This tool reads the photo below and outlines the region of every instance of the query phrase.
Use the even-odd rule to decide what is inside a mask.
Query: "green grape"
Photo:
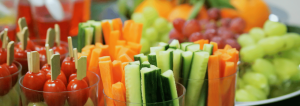
[[[14,106],[19,106],[20,103],[18,102],[20,101],[19,98],[20,100],[19,95],[16,89],[14,88],[13,88],[9,91],[8,95],[9,95]]]
[[[294,42],[294,48],[296,48],[300,47],[300,35],[296,33],[288,33],[284,36],[289,36],[293,38]]]
[[[238,89],[243,89],[246,84],[242,79],[238,77],[237,79],[237,83],[238,87],[237,85]]]
[[[29,106],[48,106],[43,102],[36,102],[34,103],[32,102],[27,105]]]
[[[259,89],[261,89],[267,94],[269,94],[269,89],[268,80],[263,74],[255,72],[249,72],[249,71],[245,73],[243,77],[243,81],[244,81],[250,85],[251,85]]]
[[[283,24],[278,22],[272,22],[274,21],[267,20],[264,25],[263,28],[267,36],[279,36],[283,35],[287,32],[287,28],[286,25]]]
[[[167,32],[169,32],[174,28],[172,23],[168,23],[168,28]]]
[[[295,63],[298,64],[300,64],[300,55],[299,51],[298,51],[294,49],[292,49],[285,51],[281,52],[281,56],[285,58],[289,59]]]
[[[300,79],[300,71],[299,68],[297,74],[293,75],[291,78],[291,80],[295,81],[299,81]]]
[[[257,43],[261,38],[262,40],[265,36],[265,32],[263,31],[264,30],[258,27],[254,27],[256,28],[252,28],[249,32],[249,34]]]
[[[147,53],[151,50],[149,49],[151,44],[150,43],[149,41],[143,38],[142,38],[140,42],[142,46],[141,51],[141,53]]]
[[[151,27],[147,28],[144,34],[144,38],[148,40],[150,41],[148,42],[157,41],[158,39],[158,34],[155,28]]]
[[[153,25],[156,30],[161,34],[165,32],[165,31],[168,27],[168,21],[165,19],[160,17],[156,19]]]
[[[134,22],[135,20],[135,22],[143,24],[143,28],[147,28],[148,27],[148,23],[146,19],[145,18],[142,13],[136,13],[132,14],[132,17],[131,17]]]
[[[168,43],[170,39],[168,33],[164,34],[163,34],[160,39],[160,42],[163,42]]]
[[[0,106],[13,106],[13,104],[11,99],[9,95],[3,95],[5,96],[0,96]]]
[[[243,102],[257,101],[258,99],[253,95],[247,91],[243,89],[240,89],[236,91],[236,96],[235,94],[236,100],[236,101]]]
[[[254,61],[259,58],[262,58],[264,56],[264,52],[262,48],[261,47],[256,45],[251,45],[253,46],[248,46],[241,49],[240,52],[241,59],[242,61],[250,63]]]
[[[156,20],[159,16],[158,12],[153,8],[151,7],[145,7],[143,10],[142,14],[143,14],[145,18],[148,22],[149,23],[153,23],[155,19]]]
[[[269,38],[262,39],[258,42],[258,46],[262,47],[266,55],[273,55],[279,52],[280,48],[281,50],[284,45],[284,41],[281,40],[281,37],[273,36],[275,37],[267,37]]]
[[[245,47],[249,46],[254,45],[256,44],[254,39],[250,36],[247,34],[241,34],[243,35],[239,36],[237,42],[238,40],[238,43],[242,46],[240,47]]]
[[[284,44],[283,48],[280,49],[281,51],[286,50],[292,49],[294,47],[295,43],[295,41],[292,36],[284,35],[285,36],[281,36],[281,40],[285,43]]]
[[[269,84],[274,85],[277,81],[277,77],[275,73],[275,69],[272,63],[265,59],[261,58],[257,59],[256,59],[252,65],[251,67],[254,72],[257,72],[262,74],[268,78],[268,80]]]
[[[288,59],[284,58],[277,58],[273,59],[273,64],[274,64],[277,76],[283,81],[285,80],[289,80],[291,77],[292,76],[295,74],[297,74],[298,70],[298,67],[299,65],[295,63]]]
[[[267,99],[267,96],[265,92],[263,91],[262,90],[250,85],[246,85],[245,87],[245,91],[246,90],[257,98],[257,100],[263,100]]]

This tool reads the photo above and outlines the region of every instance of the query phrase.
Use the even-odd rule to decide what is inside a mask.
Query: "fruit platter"
[[[78,0],[72,1],[58,0],[12,0],[12,1],[0,0],[0,106],[134,106],[138,105],[165,106],[262,106],[299,104],[300,94],[300,27],[290,25],[281,19],[265,0]]]

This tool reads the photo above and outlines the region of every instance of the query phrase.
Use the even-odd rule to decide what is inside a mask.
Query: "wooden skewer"
[[[54,28],[55,30],[55,39],[57,46],[60,46],[60,28],[58,24],[55,24]]]
[[[77,72],[77,80],[81,80],[85,77],[86,77],[87,62],[87,57],[85,56],[83,56],[78,59],[78,64],[80,64],[80,65],[76,67],[78,67]]]
[[[70,57],[74,57],[73,52],[72,39],[69,35],[68,39],[68,43],[69,55]]]
[[[51,57],[51,55],[49,55],[49,48],[50,50],[49,44],[45,44],[46,54],[47,64],[49,64],[50,66],[51,61],[49,57]]]
[[[73,52],[75,63],[75,69],[79,68],[78,67],[78,57],[77,52],[78,54],[77,48],[75,48],[74,47]]]
[[[55,31],[51,28],[50,27],[47,31],[46,44],[49,44],[49,46],[51,49],[54,45]]]
[[[27,23],[25,17],[22,17],[18,19],[18,25],[20,30],[21,31],[17,33],[17,39],[18,37],[20,41],[21,39],[22,34],[23,36],[22,32],[25,27],[27,27],[28,29]],[[30,39],[28,38],[27,38],[25,39]]]
[[[27,57],[28,69],[31,73],[32,72],[32,68],[31,65],[32,61],[31,56],[31,52],[27,52]]]
[[[7,65],[10,66],[11,66],[14,59],[14,41],[10,41],[8,44],[7,49]]]
[[[31,54],[31,61],[32,59],[31,63],[32,71],[34,73],[38,73],[40,69],[39,53],[36,51],[32,51]]]
[[[8,41],[7,33],[8,29],[6,27],[3,32],[3,34],[2,39],[3,37],[2,44],[2,48],[6,49],[5,48],[7,47]]]
[[[21,32],[20,40],[21,42],[21,48],[22,50],[26,50],[27,44],[27,42],[29,35],[28,27],[24,27]]]
[[[57,79],[57,78],[60,73],[60,55],[59,54],[55,54],[51,56],[51,66],[50,64],[51,68],[51,79],[52,81]]]

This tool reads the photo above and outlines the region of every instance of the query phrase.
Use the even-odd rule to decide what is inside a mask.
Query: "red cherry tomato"
[[[3,64],[3,66],[4,66],[9,70],[10,74],[11,75],[13,76],[11,76],[12,80],[12,85],[13,87],[16,83],[18,79],[18,74],[14,74],[15,73],[18,71],[18,67],[13,63],[9,66],[7,64]],[[13,73],[14,75],[12,75]]]
[[[54,52],[55,53],[59,53],[60,55],[60,59],[62,63],[63,59],[65,59],[66,55],[64,54],[68,53],[67,47],[60,45],[62,46],[55,46],[52,48]]]
[[[43,89],[44,91],[43,96],[47,105],[50,106],[64,106],[65,102],[67,98],[67,93],[59,93],[62,92],[67,90],[65,84],[60,80],[54,80],[52,81],[51,79],[47,81],[46,82],[44,85],[44,89]],[[46,93],[48,92],[53,92],[51,93]],[[58,92],[58,93],[54,93],[57,92]]]
[[[29,100],[31,102],[38,102],[42,100],[43,100],[42,93],[38,92],[32,91],[33,90],[42,91],[45,83],[47,81],[46,74],[44,72],[40,71],[37,73],[33,73],[29,71],[25,74],[25,75],[22,83],[24,87],[27,87],[23,89],[23,91],[28,101]],[[31,90],[27,90],[29,89],[31,89]],[[27,88],[29,88],[28,89],[25,89]]]
[[[22,66],[22,75],[25,75],[26,74],[28,70],[27,57],[27,52],[29,52],[32,50],[25,50],[25,51],[19,48],[15,48],[14,51],[15,54],[14,55],[15,60],[19,62]]]
[[[11,88],[12,86],[12,80],[10,76],[9,78],[10,73],[9,71],[5,66],[1,65],[0,66],[0,96],[3,96],[7,94]]]
[[[28,39],[26,49],[29,50],[34,51],[35,49],[35,45],[36,45],[33,41],[29,40]],[[21,48],[22,45],[20,44],[22,43],[18,43],[17,46],[19,48]]]
[[[7,53],[6,49],[0,48],[0,64],[2,64],[6,63],[7,57]]]
[[[51,66],[48,64],[44,64],[41,69],[41,71],[45,73],[46,74],[51,71]]]
[[[46,49],[44,48],[42,48],[38,51],[40,60],[40,64],[41,68],[44,64],[47,64],[47,62]]]
[[[68,92],[68,102],[70,106],[82,106],[86,103],[89,96],[89,91],[87,82],[85,80],[81,80],[73,79],[68,85],[67,90],[70,91],[74,91],[75,92]],[[76,91],[73,90],[78,90]]]
[[[61,66],[61,69],[66,76],[67,79],[69,79],[69,76],[74,73],[76,73],[75,64],[75,62],[73,58],[68,57],[64,59]]]
[[[65,85],[66,87],[67,85],[67,80],[65,74],[61,71],[62,72],[58,75],[57,79],[62,81]],[[46,76],[48,80],[50,79],[51,81],[51,72],[52,71],[48,72]]]
[[[68,81],[70,82],[78,76],[76,75],[78,74],[74,73],[72,74],[71,74]],[[89,79],[86,77],[84,77],[83,80],[85,80],[89,86]]]

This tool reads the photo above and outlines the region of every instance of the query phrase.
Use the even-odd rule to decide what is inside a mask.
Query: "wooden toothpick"
[[[50,27],[47,31],[46,44],[49,44],[49,46],[51,49],[54,45],[55,31],[51,28]]]
[[[59,54],[55,54],[51,56],[51,66],[50,64],[51,68],[51,79],[52,81],[57,79],[57,78],[60,73],[60,55]]]
[[[57,46],[60,46],[60,28],[58,24],[55,24],[54,28],[55,30],[55,39]]]
[[[6,27],[3,32],[3,36],[1,37],[3,37],[2,44],[2,48],[6,48],[8,43],[8,39],[7,34],[8,29]]]
[[[27,57],[28,69],[31,73],[32,72],[32,68],[31,65],[32,61],[31,56],[31,52],[27,52]]]
[[[21,48],[22,50],[26,50],[27,44],[27,40],[29,36],[29,34],[28,27],[24,27],[21,32],[20,40],[21,42]]]
[[[70,57],[74,57],[73,54],[73,48],[72,43],[72,39],[69,35],[68,39],[68,43],[69,55]]]
[[[79,68],[78,67],[78,57],[77,52],[78,52],[76,47],[75,49],[74,47],[73,52],[75,63],[75,69]]]
[[[85,56],[83,56],[78,59],[78,64],[79,64],[81,65],[78,65],[77,74],[77,80],[82,80],[85,76],[86,78],[86,74],[87,62],[87,57]]]
[[[50,59],[51,55],[49,55],[49,48],[50,50],[49,44],[45,44],[46,54],[47,64],[49,64],[50,66],[51,60]]]
[[[31,60],[32,60],[30,64],[31,64],[33,74],[34,73],[38,73],[40,69],[39,53],[36,51],[32,51],[31,54]]]
[[[7,65],[10,66],[11,66],[12,63],[14,59],[14,41],[10,41],[8,44],[7,49]]]
[[[27,23],[25,17],[22,17],[18,19],[18,25],[20,30],[21,31],[17,33],[17,39],[18,37],[20,41],[21,39],[22,34],[23,36],[22,32],[25,27],[27,27],[28,29]],[[27,38],[26,37],[26,39],[27,39]]]

